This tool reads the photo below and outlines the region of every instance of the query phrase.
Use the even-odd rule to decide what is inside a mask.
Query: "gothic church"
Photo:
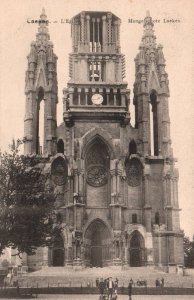
[[[83,11],[71,19],[72,51],[69,55],[69,80],[67,86],[63,91],[63,123],[57,126],[56,118],[56,109],[58,101],[57,74],[57,57],[53,51],[53,45],[49,38],[47,18],[44,9],[41,15],[36,41],[32,43],[28,61],[25,91],[26,96],[25,133],[25,155],[42,155],[45,164],[44,171],[49,173],[55,187],[57,216],[61,221],[63,228],[62,234],[57,234],[53,237],[54,243],[52,248],[38,248],[36,255],[25,257],[25,263],[29,266],[78,266],[82,267],[127,266],[131,267],[153,265],[158,266],[183,265],[183,232],[180,228],[178,197],[178,172],[175,166],[171,145],[169,111],[168,107],[169,91],[168,75],[165,70],[165,62],[162,46],[156,44],[152,19],[148,13],[144,20],[144,32],[135,61],[135,75],[133,104],[135,108],[135,126],[130,125],[130,92],[125,81],[125,56],[121,53],[120,38],[120,30],[121,20],[111,12]],[[40,103],[44,103],[44,143],[40,144]]]

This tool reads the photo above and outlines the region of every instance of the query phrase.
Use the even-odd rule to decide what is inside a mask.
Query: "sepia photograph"
[[[0,4],[0,188],[0,299],[8,299],[58,299],[77,300],[81,297],[86,300],[135,300],[146,299],[153,300],[194,299],[194,100],[194,4],[192,0],[112,0],[108,1],[74,0],[17,0],[2,0]]]

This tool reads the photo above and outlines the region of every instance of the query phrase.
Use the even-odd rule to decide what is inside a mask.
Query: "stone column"
[[[45,111],[44,115],[45,119],[44,134],[44,138],[43,153],[53,154],[53,145],[56,133],[55,135],[56,120],[55,117],[53,113],[53,103],[55,103],[55,97],[49,92],[46,96],[45,101],[45,105],[44,111]]]
[[[144,210],[145,224],[146,230],[147,232],[151,232],[151,212],[152,208],[150,204],[150,189],[149,184],[150,186],[149,180],[150,182],[150,176],[149,174],[145,174],[143,178],[144,190]]]
[[[96,81],[94,79],[94,61],[91,62],[92,66],[92,81]]]
[[[110,88],[106,88],[107,100],[107,106],[111,105],[110,104],[109,102],[110,94]]]
[[[63,99],[63,112],[69,111],[68,110],[68,104],[69,106],[68,101],[68,89],[64,89],[63,92],[63,96],[64,94]]]
[[[170,142],[171,144],[170,135],[170,122],[169,113],[168,102],[168,98],[164,96],[161,101],[162,109],[162,154],[165,156],[169,156],[170,154]]]
[[[128,236],[127,233],[125,238],[124,245],[124,264],[127,265],[128,265]]]
[[[149,106],[148,97],[144,95],[142,95],[142,120],[141,118],[142,126],[142,134],[143,152],[145,154],[149,154],[148,147],[148,143],[150,138],[149,135],[149,133],[150,135],[148,122],[149,118]]]
[[[80,106],[81,102],[81,88],[78,88],[78,106]]]
[[[84,33],[85,29],[85,13],[82,13],[81,16],[81,41],[84,45],[85,39],[85,31]]]
[[[101,51],[101,47],[99,37],[100,32],[99,31],[99,26],[100,20],[101,19],[97,18],[97,52],[100,52]]]
[[[26,110],[24,121],[24,134],[25,138],[24,147],[24,153],[25,155],[29,154],[33,154],[33,151],[35,154],[35,145],[33,145],[33,106],[33,101],[35,101],[35,94],[31,92],[28,94],[26,94],[26,105],[25,112]]]
[[[125,99],[126,95],[125,90],[123,89],[120,90],[121,96],[121,105],[122,107],[126,107],[126,97]]]
[[[162,262],[161,249],[161,237],[162,239],[160,232],[158,234],[158,244],[159,258],[158,266],[162,266]]]
[[[88,15],[86,15],[86,29],[87,37],[88,49],[88,53],[90,50],[90,16]]]
[[[111,27],[112,19],[112,14],[110,13],[107,14],[108,24],[107,30],[108,40],[108,50],[111,50],[111,43],[112,41],[111,40],[112,26]]]
[[[72,106],[74,104],[73,101],[74,88],[69,88],[69,105]]]
[[[86,105],[89,105],[89,89],[87,88],[85,88],[86,101]]]
[[[92,18],[92,30],[93,34],[92,47],[92,52],[95,52],[95,18]]]
[[[117,22],[117,45],[118,53],[120,53],[120,28],[121,22],[119,19]]]
[[[106,43],[107,45],[107,29],[106,16],[103,16],[102,19],[102,48],[103,52],[106,52],[107,50]]]
[[[117,89],[114,88],[113,90],[114,98],[114,106],[118,105],[117,104]]]

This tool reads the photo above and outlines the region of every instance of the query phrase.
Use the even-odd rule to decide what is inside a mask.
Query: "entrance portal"
[[[98,219],[96,220],[90,224],[86,231],[85,236],[85,240],[88,241],[88,246],[90,249],[90,254],[88,258],[89,261],[91,266],[98,267],[103,267],[103,264],[104,266],[106,260],[110,258],[107,254],[107,249],[110,242],[110,234],[107,227],[106,226],[101,220]]]
[[[64,266],[65,253],[64,250],[64,243],[63,239],[58,231],[56,230],[53,240],[52,255],[52,265],[55,266]]]
[[[137,231],[135,231],[132,236],[130,240],[129,257],[129,263],[131,267],[139,267],[143,265],[144,263],[144,250],[145,252],[144,245],[144,240],[141,234]]]
[[[64,250],[62,249],[54,249],[53,252],[53,266],[64,266]]]

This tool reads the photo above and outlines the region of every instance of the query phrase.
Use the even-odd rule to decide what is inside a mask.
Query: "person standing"
[[[103,296],[105,287],[105,284],[103,278],[101,278],[98,285],[99,290],[100,294],[100,296]]]
[[[118,284],[118,280],[117,277],[114,283],[114,291],[117,296]]]
[[[132,300],[132,284],[130,281],[128,287],[128,292],[129,300]]]
[[[110,299],[112,299],[113,289],[113,284],[112,277],[110,277],[108,281],[108,300],[110,295]]]
[[[161,282],[161,286],[164,287],[164,278],[162,276]]]

